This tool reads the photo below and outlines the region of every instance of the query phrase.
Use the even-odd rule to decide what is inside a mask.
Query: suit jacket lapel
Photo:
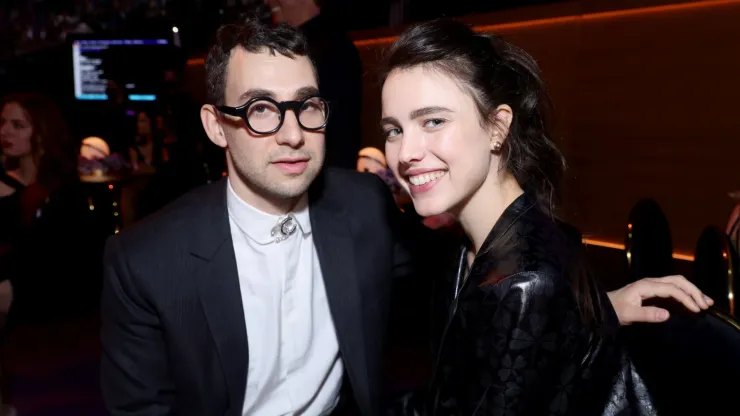
[[[226,181],[222,181],[219,185],[212,185],[214,194],[203,203],[209,204],[207,216],[195,224],[191,249],[191,253],[203,261],[202,266],[195,271],[195,277],[198,281],[200,299],[225,377],[229,395],[229,408],[228,415],[241,415],[246,388],[248,368],[248,343],[237,266],[231,237],[226,200]]]
[[[354,247],[347,214],[341,206],[321,195],[315,188],[322,188],[318,185],[312,189],[310,212],[313,236],[320,264],[332,317],[337,334],[341,355],[360,409],[370,409],[374,407],[370,401],[365,336],[363,329],[362,304],[356,270]]]

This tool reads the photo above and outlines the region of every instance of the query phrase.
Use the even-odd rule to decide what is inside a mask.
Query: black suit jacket
[[[111,238],[105,252],[105,278],[102,302],[102,389],[105,402],[113,415],[241,415],[245,395],[248,364],[248,344],[237,270],[226,205],[226,182],[222,181],[193,191],[135,227]],[[380,414],[384,403],[382,366],[391,277],[410,273],[409,255],[399,235],[409,233],[399,221],[399,213],[385,184],[376,175],[329,169],[321,175],[309,190],[313,235],[339,343],[341,354],[357,405],[363,415]]]

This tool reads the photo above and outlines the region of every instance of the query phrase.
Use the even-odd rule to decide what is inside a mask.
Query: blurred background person
[[[3,253],[0,273],[12,282],[15,297],[10,320],[15,316],[22,320],[41,320],[62,315],[65,310],[74,309],[78,305],[64,295],[74,293],[76,287],[90,290],[91,286],[87,284],[94,272],[89,266],[96,262],[80,261],[83,255],[95,254],[98,244],[87,238],[90,210],[77,173],[77,158],[78,146],[70,139],[65,120],[57,105],[45,95],[30,92],[11,95],[3,100],[0,115],[0,137],[5,159],[5,170],[0,179],[0,225]]]
[[[361,147],[362,65],[358,51],[346,31],[334,16],[323,14],[319,2],[314,0],[264,0],[271,9],[274,21],[287,23],[301,29],[307,39],[310,56],[316,67],[320,81],[319,88],[322,94],[329,102],[331,106],[330,122],[327,127],[326,136],[326,165],[351,169],[355,168],[356,156]]]

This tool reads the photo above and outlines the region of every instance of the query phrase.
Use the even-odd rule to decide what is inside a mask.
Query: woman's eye
[[[445,120],[441,119],[429,119],[424,122],[424,127],[429,128],[433,128],[438,127],[444,124]]]
[[[400,129],[396,128],[394,129],[390,129],[385,131],[385,135],[387,139],[388,138],[394,137],[400,134],[401,133]]]

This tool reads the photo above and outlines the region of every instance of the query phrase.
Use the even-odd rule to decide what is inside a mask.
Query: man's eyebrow
[[[320,94],[319,93],[319,89],[313,86],[305,86],[300,88],[294,93],[294,99],[299,100],[300,100],[309,96],[316,95]]]
[[[240,95],[239,100],[239,104],[241,105],[254,98],[259,97],[266,97],[276,99],[276,94],[272,91],[266,89],[258,88],[253,88],[246,91]],[[319,94],[319,90],[313,86],[305,86],[298,89],[294,94],[294,99],[299,100],[309,96],[315,95]]]
[[[275,94],[269,90],[257,88],[253,88],[246,91],[240,95],[239,100],[239,104],[243,104],[252,99],[256,97],[264,97],[275,98]]]

